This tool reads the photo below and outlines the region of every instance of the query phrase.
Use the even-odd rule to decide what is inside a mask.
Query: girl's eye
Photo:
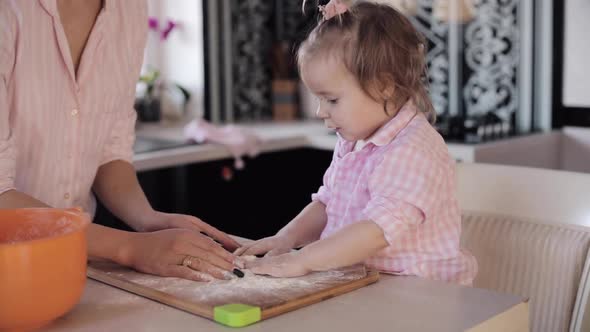
[[[331,104],[336,104],[338,100],[339,99],[327,99],[328,103]]]

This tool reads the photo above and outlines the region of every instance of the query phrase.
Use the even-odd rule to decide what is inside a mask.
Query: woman
[[[112,213],[139,232],[126,232],[92,224],[88,232],[88,252],[91,257],[111,260],[147,273],[198,280],[229,277],[235,257],[214,241],[218,240],[230,251],[239,245],[226,234],[191,216],[165,213],[153,210],[138,183],[132,162],[132,149],[136,116],[133,106],[135,87],[142,61],[147,31],[147,8],[144,0],[36,0],[30,1],[0,0],[0,208],[40,207],[47,206],[62,208],[81,206],[93,215],[96,205],[92,191]]]

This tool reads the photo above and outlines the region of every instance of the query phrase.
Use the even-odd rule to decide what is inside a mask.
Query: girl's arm
[[[327,222],[326,206],[322,203],[318,201],[314,201],[309,204],[288,224],[277,233],[278,236],[288,236],[296,239],[295,247],[303,246],[317,240],[320,236]]]
[[[329,237],[311,244],[302,249],[300,253],[302,262],[310,271],[323,271],[351,265],[361,262],[372,256],[389,245],[384,236],[383,230],[378,225],[372,221],[368,220],[352,224],[346,227]]]
[[[305,245],[318,239],[327,222],[326,207],[322,202],[314,201],[309,204],[288,224],[284,227],[274,236],[265,238],[250,244],[246,244],[235,252],[236,255],[256,255],[268,253],[271,256],[288,252],[293,248]]]
[[[254,273],[271,275],[277,277],[292,277],[304,275],[313,271],[323,271],[352,265],[363,261],[389,245],[381,228],[371,220],[355,223],[346,227],[329,237],[313,243],[299,251],[273,257],[266,258],[252,262],[247,265]]]
[[[290,251],[294,248],[302,246],[319,239],[321,234],[327,223],[326,202],[329,202],[331,194],[330,186],[334,163],[334,159],[324,174],[323,181],[323,185],[319,188],[318,192],[312,195],[312,202],[305,207],[295,218],[284,227],[274,236],[268,237],[246,245],[236,251],[235,255],[254,255],[267,254],[267,256],[273,256],[285,253]]]

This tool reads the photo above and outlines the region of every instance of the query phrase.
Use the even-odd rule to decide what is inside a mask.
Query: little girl
[[[432,126],[436,116],[424,85],[425,61],[424,40],[404,16],[388,5],[364,2],[349,7],[338,1],[333,0],[322,8],[323,18],[298,49],[298,63],[302,79],[311,92],[321,100],[317,113],[328,128],[335,130],[339,137],[331,164],[325,173],[323,183],[308,206],[276,235],[242,247],[235,253],[241,255],[267,254],[265,258],[247,263],[253,272],[280,277],[289,277],[346,266],[362,262],[369,268],[400,275],[409,275],[470,285],[477,272],[477,263],[473,256],[460,248],[461,219],[454,186],[454,163],[442,138]],[[299,252],[290,249],[306,245]]]

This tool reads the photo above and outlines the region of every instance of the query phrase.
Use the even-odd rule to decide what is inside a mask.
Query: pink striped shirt
[[[80,206],[93,213],[95,202],[90,192],[98,167],[113,160],[131,161],[136,114],[133,108],[136,81],[139,75],[147,33],[147,6],[144,0],[106,0],[85,46],[76,76],[66,36],[59,17],[56,0],[0,0],[0,194],[11,189],[19,190],[55,207]]]
[[[407,103],[397,115],[373,135],[362,149],[354,151],[354,143],[339,138],[332,161],[324,176],[323,184],[312,198],[325,204],[328,218],[326,226],[320,237],[324,238],[355,222],[371,220],[381,227],[389,246],[364,262],[368,267],[390,273],[402,275],[411,275],[469,285],[477,273],[477,260],[469,253],[460,249],[461,217],[455,193],[454,163],[443,140],[422,113],[416,111],[412,103]]]

